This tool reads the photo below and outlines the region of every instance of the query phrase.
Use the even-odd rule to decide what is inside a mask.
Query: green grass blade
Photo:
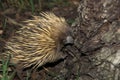
[[[34,4],[33,0],[30,0],[31,10],[32,8],[32,14],[33,14],[35,10],[34,5]]]

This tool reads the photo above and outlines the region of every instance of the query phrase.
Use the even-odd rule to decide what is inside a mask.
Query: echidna
[[[47,63],[53,62],[64,57],[64,52],[63,54],[62,49],[66,44],[73,43],[73,39],[71,35],[71,31],[70,28],[66,22],[64,18],[60,17],[57,17],[54,13],[48,12],[44,12],[40,14],[42,16],[33,16],[33,19],[31,20],[26,20],[25,23],[27,23],[23,26],[17,31],[15,33],[7,43],[6,41],[6,46],[7,52],[5,53],[9,53],[11,56],[10,62],[16,64],[22,64],[23,66],[23,68],[30,67],[32,64],[33,66],[33,67],[37,68]]]

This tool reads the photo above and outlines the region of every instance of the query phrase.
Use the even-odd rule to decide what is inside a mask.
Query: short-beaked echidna
[[[66,44],[73,43],[73,40],[71,36],[71,32],[70,28],[66,22],[64,18],[60,17],[57,17],[54,13],[48,12],[44,12],[40,14],[42,16],[33,16],[33,19],[31,20],[26,20],[25,23],[27,23],[23,26],[17,31],[15,33],[7,43],[6,41],[6,46],[5,46],[7,50],[7,54],[8,52],[11,56],[10,62],[16,64],[22,64],[23,66],[23,68],[30,67],[32,65],[37,68],[47,63],[56,61],[57,60],[63,57],[64,53],[61,50]]]

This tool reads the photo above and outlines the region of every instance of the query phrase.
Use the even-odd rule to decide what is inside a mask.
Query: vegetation
[[[10,74],[9,73],[9,59],[11,58],[6,59],[8,60],[2,60],[2,64],[0,68],[2,70],[2,74],[0,80],[13,80],[14,76],[15,76],[15,72],[14,72]]]

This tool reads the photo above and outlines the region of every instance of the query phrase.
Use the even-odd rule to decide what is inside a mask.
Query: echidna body
[[[64,55],[64,54],[61,50],[62,47],[67,43],[71,43],[72,41],[71,35],[71,31],[66,22],[64,18],[60,17],[58,17],[52,13],[48,12],[44,13],[41,13],[41,16],[34,16],[34,19],[25,21],[26,25],[21,27],[18,31],[16,31],[14,35],[6,44],[7,54],[8,52],[11,56],[11,62],[15,64],[22,64],[24,68],[29,67],[32,65],[34,65],[34,67],[39,67],[49,62],[53,62],[63,57]]]

